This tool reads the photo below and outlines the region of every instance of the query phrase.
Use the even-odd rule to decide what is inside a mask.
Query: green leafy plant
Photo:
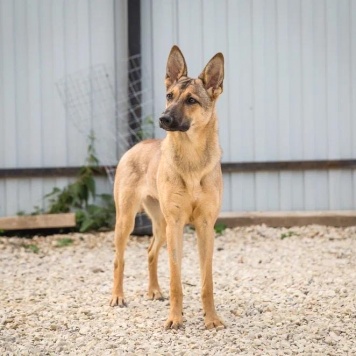
[[[215,232],[220,235],[221,234],[222,234],[227,227],[226,224],[222,223],[216,223],[214,227]]]
[[[62,189],[55,187],[50,193],[45,196],[49,201],[48,213],[63,213],[74,212],[76,216],[77,229],[82,232],[104,228],[110,228],[114,225],[115,217],[115,209],[112,196],[108,194],[97,195],[94,174],[98,171],[99,161],[96,156],[94,143],[95,138],[92,132],[89,137],[88,153],[85,165],[81,169],[75,181]]]
[[[74,182],[61,189],[57,187],[53,188],[52,192],[51,192],[44,197],[48,198],[50,203],[48,213],[64,213],[72,211],[74,209],[84,209],[88,207],[88,202],[90,198],[94,199],[96,195],[96,191],[94,175],[97,170],[99,162],[95,155],[94,142],[95,138],[93,134],[90,134],[89,139],[88,152],[88,156],[86,160],[86,164],[81,168],[77,178]]]
[[[107,194],[102,194],[97,197],[101,200],[101,205],[89,204],[86,209],[77,211],[76,216],[77,224],[78,222],[80,232],[83,232],[91,230],[97,230],[101,228],[109,227],[113,227],[115,222],[115,208],[113,199],[111,195]]]

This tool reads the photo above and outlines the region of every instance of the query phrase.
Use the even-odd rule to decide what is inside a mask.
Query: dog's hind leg
[[[112,296],[110,304],[112,306],[117,306],[122,307],[126,306],[123,289],[124,259],[125,250],[130,233],[133,231],[135,218],[139,206],[139,202],[131,190],[131,194],[126,197],[119,196],[116,205],[117,212],[116,214],[115,237],[115,246],[116,250],[114,264],[114,279],[113,283]]]
[[[200,261],[201,277],[201,294],[203,307],[205,315],[205,325],[207,329],[216,328],[224,328],[224,324],[217,314],[214,303],[213,288],[212,265],[212,261],[215,235],[214,226],[210,219],[201,218],[197,220],[195,226],[197,234],[197,238]]]
[[[147,198],[143,203],[145,210],[150,217],[152,221],[153,229],[153,235],[151,243],[148,249],[148,261],[149,279],[148,294],[148,298],[154,300],[163,300],[164,298],[161,291],[158,280],[157,269],[159,252],[161,247],[165,244],[166,240],[165,232],[166,230],[166,223],[157,200],[151,198]]]

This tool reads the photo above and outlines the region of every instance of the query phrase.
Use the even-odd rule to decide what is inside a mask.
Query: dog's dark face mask
[[[162,114],[162,115],[159,119],[159,123],[160,127],[167,131],[177,131],[186,132],[190,127],[190,122],[189,118],[185,117],[186,111],[183,103],[179,100],[173,102],[173,99],[167,98],[167,106],[166,110]]]
[[[178,117],[172,115],[171,113],[166,113],[166,112],[160,117],[159,122],[159,126],[163,129],[167,131],[177,131],[186,132],[190,127],[190,123],[188,122],[183,122],[177,118]]]

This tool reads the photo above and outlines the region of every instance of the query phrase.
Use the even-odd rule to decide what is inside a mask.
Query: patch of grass
[[[222,234],[227,227],[226,224],[222,223],[217,223],[214,227],[215,232],[220,235],[221,234]]]
[[[38,246],[34,244],[31,244],[27,245],[23,245],[23,246],[25,249],[37,254],[37,252],[38,254],[40,250]]]
[[[72,238],[62,238],[57,241],[56,247],[66,247],[72,245],[74,241]]]
[[[287,231],[286,233],[282,233],[280,237],[281,241],[282,240],[289,237],[297,235],[294,231]]]

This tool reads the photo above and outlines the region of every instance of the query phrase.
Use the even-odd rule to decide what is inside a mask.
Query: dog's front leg
[[[207,329],[216,328],[224,328],[224,325],[218,316],[215,309],[213,291],[212,262],[213,255],[215,234],[213,225],[205,222],[207,221],[204,219],[196,224],[197,238],[200,259],[201,279],[201,294],[203,307],[205,314],[205,325]]]
[[[184,225],[176,222],[167,224],[166,232],[167,240],[167,245],[169,257],[170,273],[170,311],[169,316],[165,323],[165,329],[178,329],[183,325],[182,310],[183,294],[181,280],[181,266],[183,243],[183,229]]]

